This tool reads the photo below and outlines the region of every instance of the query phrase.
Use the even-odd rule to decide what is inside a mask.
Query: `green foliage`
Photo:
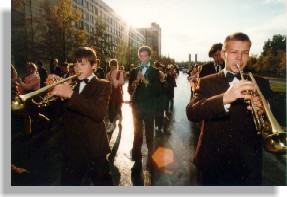
[[[112,40],[111,36],[107,33],[106,34],[107,25],[99,18],[97,18],[96,21],[95,27],[95,31],[89,36],[88,41],[89,46],[93,47],[96,51],[97,55],[97,58],[101,60],[99,61],[103,63],[105,62],[106,64],[109,60],[109,58],[114,57],[113,50],[113,49],[115,46],[115,44],[110,40]]]
[[[255,56],[251,56],[248,65],[253,69],[259,74],[267,76],[280,77],[285,77],[286,75],[286,37],[287,36],[278,34],[273,36],[272,40],[268,39],[265,43],[263,47],[263,51],[259,57],[258,58]]]
[[[52,7],[49,5],[49,1],[43,2],[42,9],[45,11],[37,17],[38,22],[38,26],[40,42],[37,42],[38,50],[44,55],[49,54],[51,58],[54,57],[58,57],[62,61],[68,61],[71,54],[74,50],[80,46],[85,45],[86,41],[85,34],[85,30],[77,28],[76,24],[80,22],[81,18],[81,14],[79,10],[74,10],[72,7],[72,0],[60,0],[57,6]]]
[[[286,92],[286,82],[284,82],[284,83],[272,80],[269,80],[271,88],[273,92]]]

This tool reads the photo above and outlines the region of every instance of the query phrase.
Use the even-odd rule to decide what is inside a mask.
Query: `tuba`
[[[79,73],[76,74],[71,76],[67,78],[59,80],[56,79],[53,83],[42,88],[33,92],[27,93],[29,94],[20,95],[16,95],[11,102],[11,108],[13,111],[22,110],[24,107],[27,100],[31,99],[32,102],[37,105],[41,107],[46,106],[52,101],[54,101],[59,98],[58,97],[58,96],[51,95],[49,92],[50,89],[57,85],[65,82],[75,78],[79,76],[81,74]],[[76,83],[71,83],[70,86],[73,90],[76,85]],[[34,98],[35,96],[39,96],[40,100],[41,101],[36,101]],[[45,94],[42,98],[41,94]]]
[[[252,111],[253,121],[258,132],[258,134],[261,134],[263,142],[263,146],[267,152],[275,153],[286,154],[287,147],[286,146],[286,132],[283,131],[278,122],[275,118],[270,109],[266,100],[260,90],[251,72],[250,71],[247,75],[255,85],[257,90],[253,91],[247,91],[247,94],[254,95],[258,95],[261,99],[265,113],[261,116],[259,117],[255,106],[253,102],[248,103],[252,106]],[[240,73],[242,79],[244,79],[243,75],[243,71],[241,70],[240,65],[236,65]]]

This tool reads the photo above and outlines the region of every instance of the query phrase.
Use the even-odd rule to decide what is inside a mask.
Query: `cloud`
[[[245,9],[250,9],[250,6],[248,5],[243,5],[242,8]]]
[[[264,3],[268,3],[266,4],[271,3],[285,3],[285,0],[264,0]]]
[[[286,34],[286,25],[287,21],[285,15],[283,14],[281,15],[276,16],[278,17],[271,18],[261,25],[254,26],[246,29],[246,33],[247,31],[248,33],[253,44],[252,43],[251,53],[259,55],[262,52],[264,43],[266,41],[269,39],[272,39],[273,35],[278,34]]]

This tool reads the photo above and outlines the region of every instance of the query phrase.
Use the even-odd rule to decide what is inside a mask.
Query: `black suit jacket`
[[[246,109],[247,105],[245,102],[238,100],[232,103],[228,112],[225,111],[223,103],[223,95],[229,87],[229,84],[226,79],[222,70],[221,72],[206,76],[200,79],[193,98],[186,108],[186,113],[189,120],[196,122],[203,121],[200,135],[194,159],[194,162],[198,169],[204,170],[213,169],[228,161],[229,157],[235,154],[239,160],[244,161],[245,154],[244,151],[249,150],[248,152],[254,154],[253,157],[257,159],[257,164],[261,166],[261,141],[258,136],[252,118],[251,112]],[[261,91],[267,100],[271,99],[272,91],[269,82],[262,78],[254,76]]]
[[[62,70],[60,69],[62,68],[58,66],[54,67],[56,66],[51,66],[50,69],[50,74],[55,74],[59,76],[61,76]]]
[[[79,159],[83,158],[88,159],[93,159],[102,156],[104,156],[110,152],[110,149],[106,132],[105,124],[104,120],[111,92],[111,85],[108,81],[99,79],[95,77],[90,80],[81,93],[77,93],[78,85],[76,87],[74,92],[70,98],[65,105],[64,110],[63,116],[64,126],[64,156],[74,159]]]
[[[216,73],[215,67],[214,66],[214,62],[212,61],[213,62],[209,62],[201,66],[201,70],[199,74],[199,78],[201,78],[208,75]],[[221,70],[224,69],[224,62],[221,66]]]
[[[142,110],[154,110],[155,104],[155,100],[159,95],[161,86],[160,85],[159,74],[159,70],[154,68],[150,65],[145,74],[145,77],[148,81],[148,85],[146,85],[142,82],[139,82],[139,83],[135,89],[133,95],[133,106],[137,106]],[[132,70],[131,75],[129,80],[129,84],[131,87],[132,82],[137,79],[137,76],[138,72],[141,72],[141,67],[139,66]]]

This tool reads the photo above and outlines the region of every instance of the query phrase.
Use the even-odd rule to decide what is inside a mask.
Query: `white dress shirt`
[[[79,91],[80,94],[83,90],[86,84],[84,81],[82,82],[80,82]],[[86,79],[89,79],[89,81],[96,75],[93,74]]]

